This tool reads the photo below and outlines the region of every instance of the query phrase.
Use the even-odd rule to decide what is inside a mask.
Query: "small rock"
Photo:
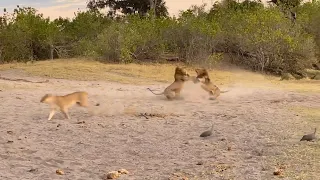
[[[197,165],[203,165],[203,163],[204,162],[201,161],[197,162],[196,166]]]
[[[118,173],[123,174],[129,174],[129,172],[125,169],[120,169],[119,168]]]
[[[106,127],[102,124],[98,123],[98,126],[102,126],[100,127],[104,128]]]
[[[62,124],[58,124],[57,127],[60,127],[61,125]]]
[[[62,170],[58,169],[57,171],[56,169],[56,174],[60,175],[64,175],[64,172]]]
[[[110,171],[112,172],[108,172],[105,179],[115,179],[120,177],[120,173],[117,171]]]
[[[8,134],[13,134],[13,131],[7,131]]]
[[[282,174],[282,170],[281,169],[277,169],[273,172],[274,173],[272,174],[277,176]]]
[[[7,143],[13,143],[13,141],[12,140],[8,140]]]
[[[30,168],[32,169],[28,170],[28,172],[35,172],[39,170],[35,168]]]
[[[229,151],[231,151],[231,147],[229,145],[227,149]]]

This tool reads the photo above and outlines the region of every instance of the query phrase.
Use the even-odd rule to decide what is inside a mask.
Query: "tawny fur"
[[[210,97],[209,99],[213,100],[217,99],[218,96],[220,96],[220,93],[224,93],[229,91],[221,91],[218,86],[217,86],[211,82],[209,75],[209,74],[206,69],[202,68],[198,68],[194,70],[197,74],[197,79],[204,79],[204,81],[201,81],[202,83],[201,87],[207,92],[209,93]],[[194,81],[194,83],[197,83],[197,81]]]
[[[56,112],[58,110],[59,110],[64,114],[65,118],[70,119],[70,117],[68,113],[68,109],[72,107],[74,104],[78,104],[80,106],[84,107],[88,107],[88,94],[87,92],[79,91],[80,92],[75,92],[62,96],[56,96],[51,94],[47,94],[42,97],[40,101],[42,103],[46,103],[50,105],[51,109],[48,119],[48,120],[52,120],[51,119]]]
[[[154,93],[150,88],[146,88],[154,94],[157,95],[162,95],[162,94],[166,96],[168,100],[172,100],[180,97],[180,93],[184,86],[184,83],[189,80],[190,80],[190,76],[187,71],[183,68],[179,67],[176,67],[175,70],[174,78],[174,82],[166,88],[163,92],[159,93]]]

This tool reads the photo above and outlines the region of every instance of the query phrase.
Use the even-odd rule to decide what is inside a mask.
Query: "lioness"
[[[51,119],[57,110],[60,110],[65,116],[65,118],[70,119],[70,117],[67,110],[75,104],[77,104],[83,107],[88,107],[88,93],[86,92],[81,91],[79,92],[75,92],[62,96],[56,96],[51,94],[47,94],[42,97],[40,101],[42,103],[46,103],[50,105],[51,109],[48,120],[52,120]]]
[[[176,98],[180,97],[180,93],[183,87],[185,82],[189,80],[190,80],[190,76],[186,70],[185,69],[178,66],[175,69],[174,79],[175,79],[173,83],[166,88],[162,93],[157,93],[159,94],[154,93],[150,88],[146,88],[154,94],[156,95],[160,95],[164,94],[167,98],[168,100],[172,100],[175,98]]]
[[[211,97],[208,99],[214,100],[222,93],[229,92],[227,91],[221,91],[217,86],[212,83],[210,79],[209,74],[206,69],[202,68],[199,68],[195,69],[195,71],[197,74],[196,78],[199,79],[204,78],[204,81],[200,81],[202,82],[201,88],[208,92]],[[201,82],[199,81],[194,81],[194,83]]]

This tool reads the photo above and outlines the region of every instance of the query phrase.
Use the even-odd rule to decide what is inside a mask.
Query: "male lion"
[[[51,109],[48,120],[52,120],[51,119],[57,110],[60,110],[65,116],[65,118],[70,119],[70,117],[68,114],[68,109],[74,105],[75,104],[77,104],[83,107],[88,107],[88,93],[86,92],[81,91],[79,92],[73,92],[73,93],[62,96],[56,96],[51,94],[47,94],[42,97],[40,101],[42,103],[46,103],[50,105]]]
[[[202,81],[202,86],[201,84],[202,89],[203,89],[208,92],[211,97],[208,99],[213,100],[214,100],[222,93],[229,92],[227,91],[221,91],[217,86],[212,83],[210,79],[209,74],[206,69],[202,68],[198,68],[194,70],[197,74],[197,77],[195,78],[199,79],[204,78],[204,81]],[[200,82],[198,81],[194,81],[194,83]]]
[[[173,100],[174,98],[178,98],[180,97],[180,93],[183,87],[185,82],[189,80],[190,80],[190,76],[186,70],[185,69],[178,66],[175,69],[174,79],[175,79],[173,83],[166,88],[162,93],[157,94],[153,92],[150,88],[146,88],[154,94],[156,95],[160,95],[164,94],[167,98],[169,100]]]

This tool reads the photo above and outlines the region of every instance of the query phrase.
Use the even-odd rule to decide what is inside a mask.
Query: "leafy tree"
[[[17,6],[17,7],[12,14],[6,13],[2,19],[4,18],[2,25],[6,26],[2,30],[1,34],[2,46],[2,60],[9,60],[13,59],[17,60],[36,59],[45,59],[49,58],[51,45],[53,45],[55,36],[58,30],[54,24],[50,22],[49,18],[43,18],[43,14],[38,14],[36,9],[29,7],[22,7]]]
[[[134,14],[138,13],[141,16],[145,16],[147,12],[153,8],[152,6],[154,6],[155,10],[155,15],[158,17],[163,16],[167,16],[168,14],[167,8],[165,4],[164,0],[90,0],[87,5],[88,8],[92,10],[99,9],[110,8],[109,13],[108,11],[108,16],[114,17],[116,14],[116,12],[120,10],[120,12],[126,15],[129,14]]]
[[[267,2],[272,3],[278,6],[283,6],[288,9],[294,8],[300,5],[301,5],[301,4],[303,0],[271,0]]]

